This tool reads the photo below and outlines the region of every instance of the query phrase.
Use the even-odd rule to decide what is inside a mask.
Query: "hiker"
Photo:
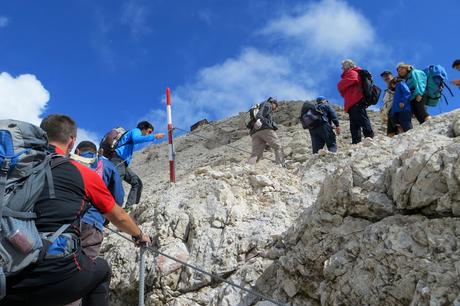
[[[399,77],[405,79],[406,83],[409,88],[411,92],[410,101],[412,113],[420,124],[423,123],[431,118],[426,109],[425,103],[423,98],[425,91],[427,83],[427,77],[425,73],[421,70],[416,69],[411,65],[403,63],[397,64],[397,70]]]
[[[82,252],[80,244],[80,215],[84,209],[86,198],[111,222],[122,231],[131,234],[137,245],[151,244],[150,238],[142,232],[136,224],[124,210],[116,204],[113,198],[96,172],[66,157],[70,152],[77,136],[77,130],[75,122],[69,117],[64,115],[49,115],[42,121],[40,126],[47,134],[49,142],[49,152],[57,155],[51,161],[51,177],[43,178],[45,185],[34,207],[34,212],[37,216],[34,224],[42,236],[42,242],[46,239],[55,240],[43,247],[44,257],[18,273],[7,278],[6,285],[6,297],[0,301],[0,305],[64,305],[82,298],[83,305],[101,306],[108,305],[108,292],[111,275],[110,267],[104,259],[99,257],[92,260]],[[56,240],[52,239],[48,235],[58,235]],[[52,182],[52,187],[48,186],[48,182]]]
[[[460,59],[457,59],[453,62],[452,67],[453,68],[457,70],[460,71]],[[451,83],[456,86],[460,89],[460,80],[452,80]]]
[[[250,157],[247,162],[249,164],[254,165],[262,158],[264,150],[267,145],[274,149],[276,163],[284,167],[285,163],[283,150],[279,139],[275,131],[278,129],[276,124],[273,119],[273,114],[278,108],[278,103],[275,99],[270,97],[260,105],[250,132],[252,143],[252,152]]]
[[[336,135],[333,130],[332,123],[335,125],[336,133],[340,135],[340,125],[335,110],[328,104],[328,100],[323,96],[319,96],[313,103],[309,101],[304,103],[302,107],[300,119],[303,127],[309,130],[312,146],[313,155],[315,154],[326,145],[330,152],[337,152]]]
[[[342,68],[343,72],[341,76],[341,79],[338,84],[338,89],[341,95],[344,99],[344,111],[349,114],[350,128],[352,139],[352,145],[361,142],[362,134],[366,137],[374,138],[374,133],[366,110],[364,97],[362,87],[362,81],[359,75],[359,70],[363,70],[355,64],[351,59],[342,60]]]
[[[82,141],[77,146],[75,150],[75,155],[71,155],[72,159],[88,167],[97,173],[103,180],[108,190],[109,190],[115,201],[120,206],[122,206],[124,201],[124,192],[121,179],[115,166],[109,160],[102,156],[97,156],[97,147],[92,141]],[[103,231],[106,220],[102,214],[92,205],[83,216],[81,222],[81,246],[84,253],[93,260],[100,255],[100,250],[103,238]]]
[[[380,75],[385,83],[387,84],[387,89],[385,89],[383,100],[383,106],[380,111],[381,119],[383,123],[387,125],[387,136],[392,137],[397,134],[398,134],[398,130],[392,119],[391,115],[391,111],[393,103],[394,89],[390,88],[390,82],[394,78],[393,74],[389,71],[383,71]]]
[[[404,79],[397,77],[399,78],[393,78],[390,82],[390,88],[394,91],[394,95],[393,102],[391,110],[391,120],[395,123],[398,130],[398,134],[405,132],[412,129],[412,117],[410,100],[411,92],[409,88]]]
[[[164,137],[164,133],[153,134],[154,128],[152,124],[146,121],[142,121],[138,123],[137,127],[124,133],[118,141],[114,150],[114,154],[110,159],[114,164],[118,170],[121,179],[131,185],[131,188],[126,201],[125,208],[129,208],[133,205],[139,203],[142,194],[143,184],[140,178],[129,166],[132,160],[132,157],[135,149],[135,145],[153,141]]]

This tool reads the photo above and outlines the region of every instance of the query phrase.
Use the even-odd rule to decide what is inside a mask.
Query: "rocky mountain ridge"
[[[243,122],[244,113],[199,128],[193,132],[175,139],[177,174],[178,182],[172,185],[168,182],[166,145],[151,146],[136,155],[133,167],[143,179],[145,189],[142,203],[131,212],[146,232],[158,235],[160,250],[248,288],[252,286],[258,291],[284,304],[297,305],[460,305],[459,273],[460,211],[460,110],[437,117],[405,134],[391,139],[383,135],[384,129],[377,113],[369,113],[378,135],[372,140],[366,139],[360,144],[351,146],[346,114],[339,110],[339,117],[343,130],[338,139],[338,154],[323,152],[312,156],[309,137],[298,123],[301,101],[282,102],[275,118],[280,125],[279,134],[289,162],[287,169],[277,166],[271,161],[273,154],[266,152],[266,158],[254,167],[245,165],[251,143]],[[162,257],[147,254],[146,305],[267,305],[271,304]],[[124,240],[112,234],[107,237],[103,247],[104,255],[113,265],[111,300],[113,305],[137,305],[137,252]]]

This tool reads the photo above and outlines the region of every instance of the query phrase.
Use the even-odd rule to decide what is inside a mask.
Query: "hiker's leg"
[[[358,105],[355,105],[349,109],[348,114],[349,114],[350,130],[352,138],[352,144],[356,144],[360,142],[361,142],[361,128],[359,124],[360,121],[359,118],[360,115]]]
[[[126,168],[126,164],[125,163],[120,157],[116,156],[109,160],[112,162],[118,171],[118,172],[120,176],[121,180],[124,180]]]
[[[335,152],[337,151],[336,136],[330,124],[325,124],[325,142],[327,147],[330,152]]]
[[[277,164],[284,164],[284,154],[282,146],[280,140],[277,135],[277,134],[274,130],[268,129],[263,131],[265,132],[263,136],[266,143],[274,150],[275,156],[275,160]]]
[[[127,183],[131,185],[131,187],[126,203],[126,207],[129,207],[135,204],[139,203],[142,192],[143,186],[142,182],[138,175],[133,172],[129,167],[126,167],[125,172],[125,180]]]
[[[311,139],[312,147],[312,153],[314,154],[318,153],[319,150],[323,148],[325,143],[321,134],[321,131],[318,130],[322,127],[319,127],[309,130]]]
[[[81,243],[82,251],[89,257],[94,260],[96,258],[100,255],[100,251],[103,238],[103,233],[98,229],[91,225],[85,223],[81,223]]]
[[[98,258],[94,261],[82,254],[77,257],[81,271],[75,271],[71,276],[55,282],[29,287],[25,284],[29,282],[36,282],[38,278],[47,277],[41,273],[36,273],[32,274],[31,278],[25,278],[16,283],[14,287],[9,288],[7,295],[4,299],[0,300],[0,305],[25,305],[48,306],[62,306],[76,301],[83,297],[83,305],[98,306],[108,306],[108,290],[111,276],[109,264],[103,258]],[[85,300],[92,302],[85,304]]]
[[[391,114],[391,113],[388,114],[387,127],[387,135],[388,137],[392,137],[396,135],[398,132],[398,131],[395,124],[395,120]]]
[[[413,113],[417,120],[420,124],[424,123],[428,118],[429,120],[430,115],[427,113],[425,104],[423,99],[419,102],[418,103],[415,99],[410,102],[412,110]]]
[[[410,111],[404,111],[399,113],[398,112],[399,121],[401,129],[405,132],[411,129],[412,129],[412,123],[411,119],[412,115]]]
[[[258,161],[262,156],[265,148],[265,143],[261,137],[260,136],[263,131],[263,130],[255,133],[251,136],[252,148],[252,152],[250,157],[247,162],[249,164],[253,165],[257,163]]]
[[[374,138],[374,134],[369,117],[368,116],[366,108],[360,105],[359,104],[360,110],[360,125],[363,131],[363,135],[366,137]]]

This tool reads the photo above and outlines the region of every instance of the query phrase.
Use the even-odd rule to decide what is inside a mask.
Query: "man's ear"
[[[80,155],[81,152],[80,151],[77,147],[74,152],[76,155]]]
[[[75,138],[73,137],[72,136],[67,145],[67,154],[70,154],[75,144],[76,136]]]

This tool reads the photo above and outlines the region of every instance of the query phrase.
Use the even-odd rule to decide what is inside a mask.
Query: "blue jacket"
[[[153,142],[155,139],[154,133],[146,136],[143,136],[140,129],[136,128],[130,130],[123,135],[120,139],[116,148],[115,151],[120,158],[125,161],[128,166],[131,163],[133,152],[134,154],[135,146],[137,144],[148,142]]]
[[[322,115],[323,121],[324,121],[328,123],[332,126],[332,122],[336,127],[339,126],[339,123],[337,115],[335,111],[330,105],[326,104],[318,104],[318,106],[317,108],[324,114]]]
[[[424,95],[427,83],[427,77],[425,73],[423,71],[413,68],[409,73],[406,78],[407,85],[411,92],[410,101],[414,100],[417,96],[422,96]]]
[[[102,162],[102,179],[118,205],[122,206],[124,199],[124,192],[121,179],[117,170],[113,164],[107,159],[103,157],[98,157],[96,162],[90,165],[90,168],[98,172],[97,166]],[[92,205],[82,218],[82,222],[93,226],[102,231],[105,220],[104,216]],[[80,155],[83,157],[89,158],[93,158],[96,156],[95,153],[89,152],[85,152]]]
[[[411,96],[411,92],[408,86],[405,81],[400,81],[402,82],[397,83],[395,90],[391,112],[392,114],[404,111],[411,111],[410,100]],[[404,104],[404,108],[400,108],[400,103]]]

